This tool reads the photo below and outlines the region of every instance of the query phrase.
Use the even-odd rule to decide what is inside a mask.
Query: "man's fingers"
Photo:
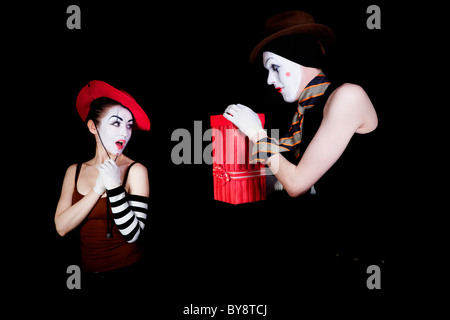
[[[224,111],[223,115],[226,119],[232,122],[233,120],[233,116],[225,112]]]
[[[229,105],[225,111],[227,113],[234,114],[240,109],[236,106],[238,105],[233,104],[231,105]]]

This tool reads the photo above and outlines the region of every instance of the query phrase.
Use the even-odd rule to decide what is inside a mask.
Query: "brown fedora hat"
[[[287,11],[274,15],[267,20],[265,24],[265,29],[266,37],[255,46],[250,56],[250,62],[254,63],[263,47],[273,40],[285,36],[295,34],[303,34],[312,36],[318,40],[321,46],[323,51],[333,43],[335,38],[334,33],[329,27],[321,24],[317,24],[312,16],[306,12],[302,11]]]

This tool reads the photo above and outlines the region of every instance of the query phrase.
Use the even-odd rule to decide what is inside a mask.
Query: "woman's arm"
[[[59,201],[57,206],[54,220],[55,222],[56,229],[59,235],[63,236],[78,226],[86,217],[95,205],[101,196],[92,190],[76,203],[72,205],[72,198],[74,189],[75,179],[76,164],[69,166],[66,172]]]
[[[138,163],[133,166],[130,170],[127,183],[129,187],[129,194],[125,193],[125,188],[121,185],[117,183],[119,168],[111,161],[101,168],[101,173],[104,174],[104,180],[106,183],[107,195],[110,202],[114,220],[118,228],[121,233],[129,243],[136,242],[145,226],[148,210],[148,206],[149,186],[147,169],[142,165]],[[106,177],[111,178],[108,182]]]
[[[324,116],[321,125],[297,166],[294,165],[288,161],[279,153],[269,158],[266,162],[290,196],[295,197],[308,191],[330,168],[339,158],[344,151],[354,133],[359,132],[363,133],[373,131],[377,125],[377,117],[369,98],[361,87],[350,84],[345,84],[337,89],[330,97],[324,110]]]

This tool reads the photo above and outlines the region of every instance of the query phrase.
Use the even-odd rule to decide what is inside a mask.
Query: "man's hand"
[[[227,107],[223,115],[226,119],[230,121],[235,125],[247,136],[254,142],[254,138],[265,131],[262,127],[261,121],[258,116],[254,111],[247,107],[243,105],[239,104],[232,104]]]

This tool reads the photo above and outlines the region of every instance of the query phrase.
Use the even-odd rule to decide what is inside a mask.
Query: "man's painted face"
[[[102,118],[98,127],[98,131],[106,149],[111,154],[116,155],[121,154],[131,137],[132,132],[133,120],[131,112],[127,109],[119,105],[108,108],[106,114],[103,118]]]
[[[270,86],[273,84],[275,88],[282,96],[284,100],[289,103],[297,101],[300,95],[300,85],[302,77],[302,70],[300,65],[271,52],[265,51],[263,54],[263,60],[264,66],[269,72],[267,82]]]

